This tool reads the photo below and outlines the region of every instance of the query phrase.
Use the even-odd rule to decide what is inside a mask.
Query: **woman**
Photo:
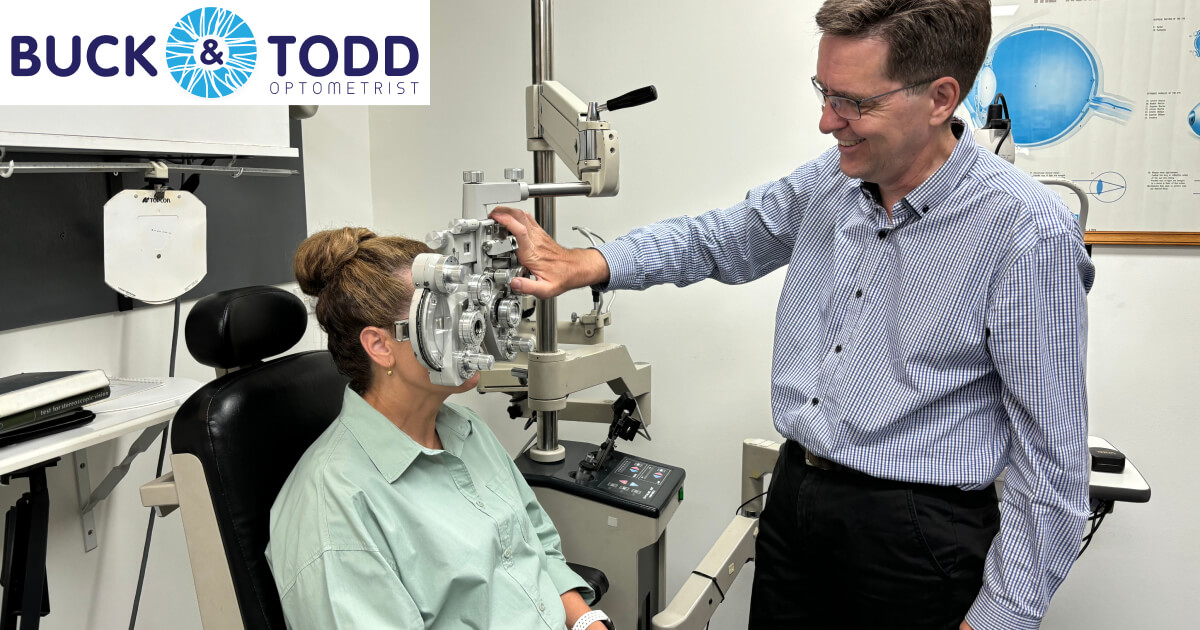
[[[413,291],[411,264],[416,255],[431,251],[422,243],[399,237],[378,237],[365,228],[345,228],[317,233],[301,243],[293,267],[302,291],[317,298],[316,313],[335,363],[350,380],[340,415],[304,454],[280,491],[272,509],[267,554],[290,629],[344,628],[518,629],[575,627],[600,630],[607,626],[586,613],[593,593],[564,562],[557,531],[503,448],[484,422],[469,409],[444,402],[449,395],[471,390],[477,377],[457,388],[434,385],[407,342],[394,339],[394,321],[406,318]]]

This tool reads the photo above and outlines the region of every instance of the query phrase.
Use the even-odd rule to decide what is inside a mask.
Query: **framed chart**
[[[993,4],[993,38],[986,61],[964,104],[975,126],[982,126],[995,95],[1003,93],[1011,114],[1018,166],[1033,176],[1071,180],[1089,195],[1089,211],[1085,241],[1098,244],[1200,245],[1200,3],[1174,0],[999,0]],[[1067,204],[1080,205],[1071,194]]]

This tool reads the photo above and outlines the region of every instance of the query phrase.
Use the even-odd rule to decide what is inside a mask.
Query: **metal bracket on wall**
[[[147,450],[169,425],[165,422],[160,424],[146,428],[130,447],[123,460],[111,470],[93,491],[90,481],[89,466],[86,449],[77,451],[73,454],[77,488],[80,503],[81,521],[85,552],[90,552],[98,546],[98,542],[93,511],[96,505],[107,498],[128,472],[133,461],[138,455]]]

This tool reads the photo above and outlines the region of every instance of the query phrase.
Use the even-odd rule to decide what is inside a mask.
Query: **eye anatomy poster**
[[[1019,167],[1034,176],[1073,180],[1089,197],[1088,231],[1149,231],[1200,232],[1200,2],[1185,0],[994,0],[993,5],[993,36],[985,62],[964,104],[975,126],[983,126],[989,105],[1003,94],[1011,117]],[[1071,208],[1079,205],[1068,192]]]

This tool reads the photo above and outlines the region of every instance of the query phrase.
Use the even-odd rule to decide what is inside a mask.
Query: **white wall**
[[[84,554],[77,497],[70,455],[48,472],[51,509],[47,565],[52,613],[41,624],[47,630],[106,630],[127,628],[139,569],[148,511],[139,504],[138,485],[154,478],[159,443],[135,460],[125,481],[94,511],[100,547]],[[168,305],[0,332],[0,375],[29,371],[99,368],[118,376],[164,376],[168,373],[173,308]],[[368,120],[366,107],[322,108],[318,116],[304,123],[305,184],[309,225],[315,228],[371,223]],[[175,513],[157,521],[138,619],[138,628],[200,629],[200,620],[179,516]],[[136,434],[87,449],[93,484],[97,484],[110,467],[120,462]],[[212,370],[193,361],[180,338],[176,374],[203,382],[213,378]],[[9,487],[0,488],[0,509],[7,509],[29,486],[19,479]],[[319,348],[320,337],[313,325],[296,350]],[[183,304],[182,318],[193,304]]]
[[[559,240],[577,246],[586,243],[569,226],[583,224],[610,238],[657,219],[736,203],[752,186],[779,177],[832,144],[817,131],[818,108],[807,79],[814,72],[816,39],[812,18],[819,1],[755,3],[614,0],[603,4],[556,2],[556,78],[583,98],[602,100],[653,82],[660,92],[658,103],[604,115],[622,135],[622,188],[617,198],[559,200]],[[1187,449],[1199,436],[1188,394],[1199,375],[1195,358],[1200,340],[1194,327],[1200,251],[1184,248],[1108,248],[1097,248],[1098,281],[1091,300],[1092,335],[1090,373],[1093,430],[1126,451],[1148,477],[1156,493],[1152,504],[1118,506],[1054,603],[1045,628],[1136,628],[1174,626],[1194,617],[1187,602],[1200,584],[1197,545],[1190,540],[1199,492],[1189,480]],[[770,420],[768,384],[773,317],[782,277],[777,273],[750,285],[730,288],[711,281],[683,290],[668,286],[619,296],[607,339],[628,345],[634,358],[654,364],[654,441],[629,447],[641,455],[687,468],[687,496],[668,533],[668,590],[672,595],[726,524],[739,502],[740,442],[747,437],[778,437]],[[371,160],[376,225],[381,231],[419,237],[459,214],[461,170],[482,169],[494,180],[509,166],[532,167],[523,140],[523,90],[531,76],[528,3],[432,2],[433,81],[428,108],[370,108]],[[514,453],[530,436],[504,414],[505,398],[464,395],[461,400],[480,411]],[[752,570],[744,573],[712,623],[712,628],[745,628]],[[562,425],[562,438],[600,440],[601,427]],[[589,307],[580,291],[563,299],[559,317]],[[571,177],[560,165],[559,180]]]

